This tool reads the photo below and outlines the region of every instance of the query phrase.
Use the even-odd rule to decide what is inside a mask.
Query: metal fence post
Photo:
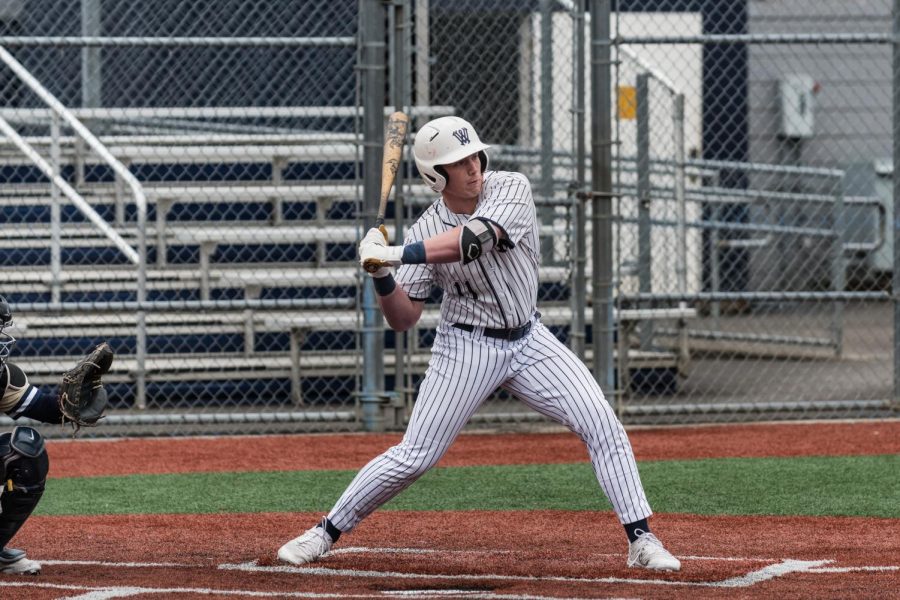
[[[51,181],[51,297],[52,302],[60,302],[61,298],[62,272],[61,253],[61,193],[58,185]],[[56,175],[61,175],[60,120],[58,114],[53,113],[51,119],[51,164],[53,171]]]
[[[394,0],[391,5],[392,34],[391,55],[390,59],[391,81],[390,100],[394,110],[407,111],[411,103],[409,82],[411,77],[411,55],[410,42],[412,27],[410,19],[410,4],[408,0]],[[402,425],[400,411],[411,410],[415,390],[410,381],[406,366],[408,355],[415,352],[416,337],[407,332],[395,332],[395,344],[394,389],[391,397],[395,410],[387,419],[393,427]],[[401,165],[396,174],[394,186],[394,207],[395,243],[399,243],[404,239],[405,209],[405,164],[401,155]],[[404,146],[404,150],[408,151],[408,146]]]
[[[892,106],[893,128],[892,132],[893,160],[892,186],[893,190],[893,211],[894,219],[890,226],[890,230],[893,240],[892,292],[893,314],[893,409],[900,410],[900,284],[897,277],[900,272],[900,228],[898,218],[900,214],[900,0],[894,0],[892,13],[893,19],[892,63],[891,75],[892,79]]]
[[[94,46],[86,46],[81,49],[82,99],[82,107],[98,107],[102,105],[102,97],[101,48]],[[82,22],[81,29],[83,37],[91,37],[100,36],[102,19],[100,0],[81,0],[81,8]]]
[[[643,294],[652,293],[652,274],[651,223],[650,134],[649,74],[645,72],[638,75],[636,88],[637,164],[638,238],[638,267],[639,291]],[[640,333],[640,349],[650,350],[653,335],[652,325],[649,321],[641,324]]]
[[[363,228],[374,227],[380,192],[380,169],[383,147],[385,73],[385,12],[382,0],[361,0],[359,18],[363,99],[364,157],[363,190]],[[384,426],[381,407],[384,390],[384,326],[371,278],[364,277],[362,297],[363,321],[362,329],[363,353],[363,372],[360,398],[364,428],[368,431],[382,431]]]
[[[585,142],[585,16],[586,4],[585,0],[578,0],[573,10],[574,42],[574,50],[573,113],[575,175],[574,188],[574,239],[572,243],[572,324],[570,334],[570,344],[573,351],[584,361],[585,355],[585,306],[587,298],[585,273],[586,263],[586,228],[585,224],[586,210],[584,194],[586,153]]]
[[[612,398],[613,382],[613,341],[614,321],[613,317],[612,184],[611,77],[611,41],[610,28],[611,0],[593,0],[591,4],[591,90],[592,116],[591,131],[592,161],[592,230],[593,240],[592,253],[594,274],[592,342],[594,355],[594,375],[602,389]]]
[[[844,195],[841,187],[842,183],[839,178],[835,183],[837,191],[833,207],[833,221],[834,237],[832,243],[832,289],[839,294],[845,291],[846,285],[846,262],[844,252],[844,240],[846,233],[846,219],[844,207]],[[844,301],[840,299],[834,301],[832,319],[832,339],[836,357],[840,358],[842,354],[843,338]]]
[[[554,196],[553,169],[553,117],[555,113],[553,105],[553,3],[549,0],[540,0],[540,92],[541,96],[540,109],[540,132],[541,160],[540,165],[541,179],[540,194],[548,203]],[[555,238],[549,238],[550,244],[545,243],[541,245],[543,264],[552,264],[555,254]],[[539,209],[543,224],[553,225],[556,207],[545,205]]]

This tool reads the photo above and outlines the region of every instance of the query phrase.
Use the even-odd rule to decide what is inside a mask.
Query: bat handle
[[[389,239],[388,232],[384,223],[386,221],[382,215],[381,217],[377,217],[375,223],[375,227],[379,229],[382,233],[385,239],[385,243],[389,243]]]
[[[371,259],[365,262],[364,266],[364,270],[369,273],[374,273],[380,269],[383,265],[377,261],[370,262]]]

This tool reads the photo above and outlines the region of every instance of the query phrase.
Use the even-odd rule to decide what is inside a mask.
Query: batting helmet
[[[416,134],[414,146],[414,156],[417,167],[426,184],[436,192],[441,192],[447,184],[446,172],[440,167],[460,160],[478,152],[481,163],[482,172],[488,168],[488,157],[485,151],[490,146],[483,144],[473,126],[464,119],[453,116],[436,118],[422,126]]]
[[[16,341],[14,337],[3,331],[6,328],[12,326],[12,315],[10,307],[4,296],[0,295],[0,368],[4,367],[11,353],[13,346]]]

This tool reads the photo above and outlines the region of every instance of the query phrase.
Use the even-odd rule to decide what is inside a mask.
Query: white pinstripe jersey
[[[447,323],[461,323],[492,328],[513,328],[528,322],[536,309],[540,255],[539,248],[539,228],[530,182],[522,173],[486,170],[482,192],[472,215],[452,213],[441,198],[435,201],[408,231],[403,244],[421,241],[463,224],[473,218],[481,217],[499,226],[514,245],[512,249],[500,252],[497,248],[465,266],[461,263],[402,265],[397,272],[398,283],[412,299],[425,300],[435,284],[444,291],[440,317]]]

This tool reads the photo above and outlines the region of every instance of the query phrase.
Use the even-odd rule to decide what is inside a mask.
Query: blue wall
[[[104,107],[154,106],[353,105],[355,92],[355,46],[345,47],[313,47],[300,50],[296,47],[168,47],[102,48],[103,77],[108,83],[101,92]],[[106,36],[229,36],[240,37],[275,36],[291,37],[356,36],[357,0],[281,0],[269,2],[246,2],[242,0],[226,0],[186,2],[182,0],[154,0],[145,2],[102,2],[101,35]],[[81,106],[81,50],[73,47],[49,48],[21,47],[11,48],[19,59],[58,97],[68,106]],[[21,36],[77,36],[81,34],[80,1],[29,0],[21,17]]]

